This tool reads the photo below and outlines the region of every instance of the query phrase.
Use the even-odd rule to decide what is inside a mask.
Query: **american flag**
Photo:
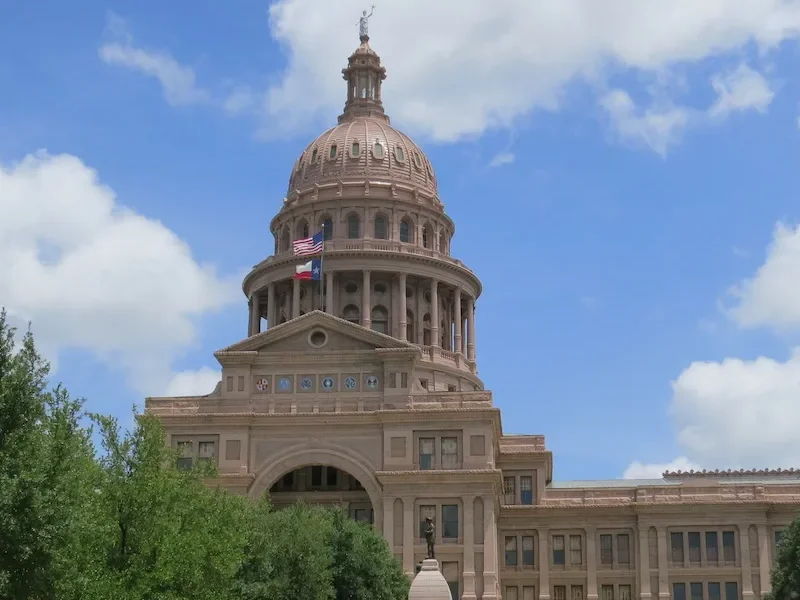
[[[293,252],[295,256],[309,256],[319,254],[323,251],[324,236],[323,232],[319,232],[312,237],[296,240],[293,243]]]

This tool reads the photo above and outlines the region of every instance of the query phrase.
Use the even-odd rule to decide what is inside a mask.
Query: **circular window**
[[[387,290],[387,286],[383,283],[376,283],[373,288],[375,293],[381,294],[385,294]]]
[[[353,294],[357,293],[358,289],[358,285],[356,283],[352,282],[348,282],[345,286],[345,292],[348,294]]]
[[[311,346],[318,348],[325,346],[328,340],[328,336],[324,331],[320,330],[313,330],[309,335],[308,341]]]

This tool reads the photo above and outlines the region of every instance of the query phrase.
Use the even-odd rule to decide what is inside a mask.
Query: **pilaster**
[[[586,527],[586,549],[587,571],[587,600],[598,600],[597,581],[597,575],[596,552],[597,543],[596,538],[596,527]]]
[[[438,290],[439,282],[435,279],[431,279],[431,345],[437,347],[441,345],[439,331],[440,324],[439,317],[439,307]]]
[[[463,562],[463,589],[462,600],[476,600],[475,573],[474,514],[474,508],[475,496],[464,496],[462,499],[464,509],[463,540],[464,555]]]
[[[463,322],[462,317],[461,294],[461,287],[456,287],[454,291],[454,319],[455,330],[453,350],[455,352],[462,352],[462,328]]]
[[[538,539],[538,555],[539,577],[540,588],[539,593],[539,600],[550,600],[549,567],[550,558],[549,547],[549,529],[545,528],[537,529]]]
[[[650,568],[649,559],[649,526],[642,524],[638,524],[638,553],[637,570],[639,582],[640,600],[651,600],[652,595],[651,588]]]
[[[274,327],[277,323],[278,320],[277,315],[277,303],[275,282],[269,282],[267,289],[267,329]]]
[[[669,600],[670,596],[668,572],[669,568],[668,562],[667,541],[667,533],[666,526],[657,526],[658,570],[658,576],[659,586],[658,595],[660,600]]]
[[[758,524],[757,528],[759,555],[759,559],[761,598],[763,598],[771,591],[771,581],[770,577],[771,571],[770,546],[768,532],[766,524]]]
[[[742,582],[742,600],[752,600],[754,597],[754,592],[752,586],[752,578],[749,533],[749,525],[746,523],[741,523],[738,525],[739,533],[740,563]]]
[[[482,600],[499,600],[498,591],[498,570],[497,551],[498,547],[497,534],[495,511],[495,498],[493,495],[483,496],[484,510],[484,572],[483,576],[484,586]]]
[[[402,340],[407,340],[407,298],[406,294],[407,280],[407,275],[404,273],[400,273],[398,277],[399,281],[399,334],[397,337]]]
[[[292,312],[292,319],[300,317],[300,279],[293,279],[293,289]]]
[[[368,329],[371,327],[371,272],[365,269],[363,272],[362,296],[361,325]]]
[[[413,577],[414,573],[414,538],[415,540],[414,529],[415,525],[414,520],[414,496],[405,496],[402,498],[404,515],[403,522],[403,569],[406,574]]]

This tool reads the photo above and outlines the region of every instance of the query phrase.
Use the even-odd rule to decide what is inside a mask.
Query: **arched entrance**
[[[249,497],[256,499],[269,491],[272,501],[277,507],[301,500],[310,503],[347,505],[350,515],[360,520],[371,521],[378,530],[382,530],[383,522],[382,495],[380,485],[374,475],[371,466],[360,456],[344,447],[317,441],[312,444],[299,444],[285,449],[267,460],[260,470],[249,491]]]

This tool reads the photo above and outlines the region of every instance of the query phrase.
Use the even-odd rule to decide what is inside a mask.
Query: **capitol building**
[[[256,265],[244,279],[243,288],[250,309],[246,338],[214,353],[222,368],[221,381],[209,396],[148,398],[145,411],[160,418],[183,466],[211,460],[219,467],[215,484],[255,499],[268,494],[276,508],[301,501],[345,506],[353,518],[371,523],[382,535],[409,575],[426,555],[424,523],[431,516],[436,527],[436,558],[456,600],[755,600],[770,590],[770,573],[781,532],[800,510],[800,471],[667,472],[658,480],[559,481],[544,435],[506,435],[501,413],[479,375],[476,305],[483,289],[477,274],[450,253],[455,227],[439,196],[434,166],[414,140],[391,126],[383,104],[384,68],[363,29],[360,43],[343,69],[347,97],[339,122],[312,141],[294,163],[283,205],[269,225],[275,240],[274,253]],[[323,231],[324,249],[322,256],[296,256],[297,243]],[[308,260],[314,268],[297,275]]]

